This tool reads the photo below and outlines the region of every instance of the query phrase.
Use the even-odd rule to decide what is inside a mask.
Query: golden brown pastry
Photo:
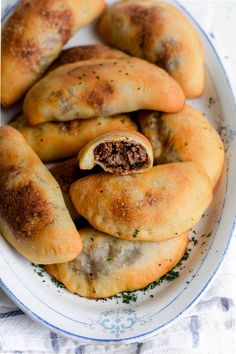
[[[14,103],[42,76],[45,71],[61,51],[64,45],[78,28],[82,27],[89,23],[95,18],[100,15],[105,8],[105,4],[104,0],[49,0],[21,0],[4,26],[2,32],[2,84],[1,103],[6,107]]]
[[[100,298],[109,297],[123,291],[130,291],[142,288],[164,275],[170,270],[180,261],[184,254],[188,243],[188,237],[186,233],[165,242],[135,242],[120,240],[90,228],[79,229],[83,243],[83,252],[79,254],[75,260],[66,263],[50,265],[46,266],[46,270],[57,279],[64,284],[69,291],[88,298]]]
[[[199,36],[184,14],[181,13],[180,10],[164,1],[148,0],[126,0],[117,2],[104,13],[99,23],[98,29],[102,37],[107,43],[125,51],[130,54],[147,60],[158,65],[166,70],[175,78],[182,88],[187,97],[195,97],[202,94],[204,87],[204,60],[203,51]]]
[[[107,132],[119,129],[128,130],[137,130],[136,124],[126,115],[118,115],[111,117],[101,117],[92,119],[68,121],[69,122],[46,122],[32,127],[26,120],[22,114],[20,114],[11,122],[9,124],[19,131],[23,136],[42,161],[49,162],[69,158],[77,155],[81,148],[91,140],[95,138],[99,135]]]
[[[42,264],[59,263],[69,261],[75,258],[82,249],[82,245],[80,237],[72,221],[63,201],[63,197],[58,184],[47,169],[42,163],[19,132],[10,126],[2,126],[0,132],[0,230],[7,241],[20,253],[32,262]]]
[[[218,133],[207,119],[199,112],[190,106],[186,105],[181,113],[171,114],[164,114],[160,116],[159,112],[142,111],[138,113],[138,118],[142,132],[149,140],[153,148],[155,159],[155,163],[165,163],[183,161],[191,161],[199,163],[205,169],[211,180],[214,188],[220,177],[223,168],[224,160],[224,146]]]
[[[78,156],[79,165],[81,170],[90,170],[96,165],[102,167],[104,171],[120,175],[124,175],[143,172],[150,170],[153,165],[153,156],[152,147],[148,140],[141,134],[137,132],[125,131],[117,130],[119,131],[113,131],[99,136],[91,141],[83,147]]]
[[[189,230],[192,226],[198,222],[201,216],[212,200],[212,193],[211,182],[204,169],[196,163],[190,162],[174,163],[156,166],[149,171],[141,174],[136,174],[125,176],[117,176],[106,173],[101,173],[84,177],[73,183],[70,189],[70,195],[73,203],[78,213],[88,220],[91,225],[96,229],[113,236],[127,240],[154,241],[163,241],[171,238]]]
[[[24,103],[24,114],[29,123],[33,125],[48,121],[58,120],[65,121],[76,119],[90,118],[100,116],[110,116],[118,113],[134,111],[142,108],[172,112],[180,111],[184,105],[184,95],[180,87],[175,80],[168,75],[165,71],[152,64],[140,59],[131,57],[127,59],[100,59],[80,62],[64,65],[52,71],[44,78],[39,81],[27,94]]]
[[[72,219],[75,220],[79,218],[79,216],[74,207],[70,198],[69,191],[71,184],[80,178],[86,176],[86,171],[83,171],[79,169],[78,165],[77,158],[74,158],[58,163],[52,167],[49,170],[58,183],[61,189],[64,198],[65,204],[70,214]]]
[[[128,57],[128,55],[114,48],[104,45],[98,44],[96,45],[85,45],[73,47],[63,50],[57,59],[53,63],[50,67],[49,71],[53,70],[62,65],[63,65],[80,61],[95,59],[110,59],[123,58]]]

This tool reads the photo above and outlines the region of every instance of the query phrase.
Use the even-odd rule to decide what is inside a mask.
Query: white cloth
[[[176,324],[144,343],[114,346],[96,345],[84,345],[56,334],[31,320],[0,290],[0,353],[23,354],[51,353],[68,354],[72,353],[79,354],[88,354],[92,353],[101,354],[107,353],[112,354],[187,354],[195,353],[200,354],[236,354],[235,343],[235,299],[236,259],[235,255],[236,243],[236,236],[232,241],[227,255],[215,282],[199,304],[194,307],[191,311]],[[236,14],[236,1],[182,1],[183,5],[189,10],[209,35],[217,49],[228,73],[230,79],[236,78],[236,74],[232,64],[236,62],[235,43],[234,37],[236,32],[235,24]],[[3,8],[14,0],[2,0]],[[236,82],[231,81],[235,96],[236,96]]]

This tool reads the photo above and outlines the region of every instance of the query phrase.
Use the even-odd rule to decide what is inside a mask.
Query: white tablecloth
[[[183,354],[197,353],[206,354],[231,354],[236,353],[235,344],[235,307],[236,293],[235,289],[236,279],[236,259],[235,255],[236,245],[236,238],[234,235],[227,255],[216,280],[208,292],[192,310],[176,324],[170,328],[160,333],[147,342],[116,346],[92,345],[84,345],[51,332],[46,328],[32,321],[0,290],[0,353],[61,353],[88,354],[92,353],[137,354],[170,354],[174,353]],[[188,9],[206,31],[218,51],[226,69],[236,97],[236,72],[235,68],[236,54],[235,36],[236,32],[236,1],[182,1],[183,5]],[[2,0],[3,7],[10,1]]]

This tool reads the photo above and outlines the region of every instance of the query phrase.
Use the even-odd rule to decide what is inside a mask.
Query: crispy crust
[[[32,126],[28,124],[22,113],[9,124],[21,133],[32,148],[43,162],[50,162],[69,158],[77,155],[81,148],[91,140],[95,138],[99,135],[110,131],[122,129],[127,130],[137,130],[137,126],[128,115],[119,115],[111,117],[102,117],[85,120],[77,120],[65,122],[48,122],[40,124],[41,125]]]
[[[54,70],[36,84],[28,93],[24,102],[24,114],[29,123],[33,125],[47,121],[58,120],[66,121],[76,119],[90,118],[103,115],[107,116],[119,113],[132,111],[144,108],[172,112],[180,111],[184,105],[184,95],[180,87],[175,80],[170,77],[165,71],[152,64],[137,58],[129,58],[127,59],[102,59],[92,60],[64,65]]]
[[[19,132],[9,126],[4,126],[0,128],[0,187],[1,191],[0,204],[0,228],[3,235],[10,244],[20,253],[33,262],[43,264],[66,262],[75,258],[82,248],[80,237],[73,223],[65,206],[59,186],[55,180],[26,142]]]
[[[137,132],[123,131],[112,131],[108,133],[99,136],[93,140],[83,147],[78,156],[79,165],[82,170],[91,169],[97,164],[102,167],[104,171],[123,175],[143,172],[151,169],[153,165],[153,156],[152,147],[148,140],[141,134]],[[113,171],[112,167],[107,167],[104,163],[95,161],[94,150],[101,144],[107,142],[122,142],[126,143],[133,142],[142,146],[146,152],[147,156],[147,162],[142,166],[135,170],[129,170],[123,171],[119,173]]]
[[[93,227],[101,231],[119,238],[130,240],[153,241],[161,241],[166,240],[185,232],[198,222],[202,214],[212,200],[212,189],[210,180],[202,167],[195,163],[190,162],[174,163],[156,166],[149,171],[144,173],[125,176],[117,176],[105,173],[87,176],[73,183],[70,189],[70,195],[73,203],[79,214],[86,218]]]
[[[164,163],[182,161],[191,161],[199,163],[205,169],[211,180],[214,189],[222,173],[224,162],[224,146],[218,133],[207,119],[199,112],[195,109],[186,105],[181,113],[171,114],[164,114],[159,116],[154,112],[143,111],[138,114],[138,120],[143,134],[148,138],[152,145],[156,159],[156,163]]]
[[[122,291],[130,291],[142,288],[164,275],[176,265],[184,255],[188,242],[188,235],[185,233],[168,241],[159,243],[141,242],[133,242],[117,239],[95,230],[91,228],[80,229],[81,238],[83,242],[84,250],[74,261],[61,264],[50,265],[46,266],[46,270],[64,284],[69,291],[88,298],[102,298],[112,296]]]
[[[94,59],[112,59],[123,58],[128,57],[128,55],[114,48],[104,45],[86,45],[73,47],[63,50],[57,59],[53,63],[47,71],[51,71],[62,65],[82,61]]]
[[[58,55],[67,41],[76,30],[90,22],[102,12],[105,8],[105,4],[103,0],[98,0],[95,2],[92,0],[84,0],[80,1],[74,0],[22,0],[16,8],[14,12],[7,21],[3,28],[2,35],[2,84],[1,103],[6,107],[17,101],[42,75],[47,68]]]
[[[132,55],[145,59],[162,67],[170,73],[177,81],[181,85],[186,97],[196,97],[202,94],[204,87],[204,62],[203,49],[199,37],[197,33],[188,20],[177,8],[163,1],[149,0],[130,0],[118,2],[108,9],[104,14],[98,24],[98,30],[103,38],[107,43],[127,52]]]

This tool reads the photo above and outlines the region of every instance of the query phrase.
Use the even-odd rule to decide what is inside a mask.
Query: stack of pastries
[[[199,220],[211,202],[213,190],[220,178],[224,162],[224,150],[222,142],[216,130],[200,112],[185,103],[185,98],[199,97],[204,89],[204,58],[200,39],[185,16],[174,6],[155,0],[123,0],[108,8],[103,0],[90,1],[66,0],[21,0],[4,26],[2,32],[2,84],[1,103],[5,108],[23,98],[23,109],[9,124],[0,128],[0,228],[3,236],[16,250],[32,262],[44,265],[48,272],[64,284],[69,291],[88,298],[110,297],[120,292],[143,288],[172,269],[183,258],[188,242],[188,232]],[[109,45],[87,45],[61,50],[75,31],[89,23],[98,16],[97,29],[102,39]],[[43,163],[57,162],[49,171]],[[83,228],[85,218],[88,224]]]

